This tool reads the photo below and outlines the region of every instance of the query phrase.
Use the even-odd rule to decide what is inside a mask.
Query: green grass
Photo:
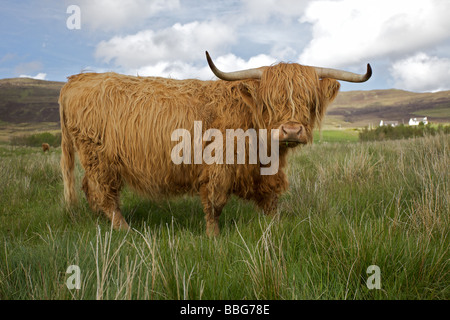
[[[415,111],[413,114],[419,116],[424,116],[440,118],[448,118],[448,117],[450,113],[450,105],[449,107],[447,103],[447,106],[442,108],[438,108],[422,110]]]
[[[49,132],[43,132],[39,133],[31,134],[26,135],[14,136],[9,139],[12,145],[20,146],[41,147],[43,143],[47,143],[52,147],[57,147],[61,145],[61,133],[53,134]]]
[[[314,142],[317,143],[341,142],[358,142],[358,129],[342,129],[340,130],[325,130],[317,131],[319,130],[314,131]]]
[[[56,135],[60,134],[60,127],[59,123],[53,122],[27,123],[12,123],[4,122],[0,121],[0,144],[11,144],[11,141],[24,136],[29,136],[35,134],[40,134],[46,132]]]
[[[44,155],[39,148],[0,147],[0,299],[306,299],[450,299],[449,236],[449,134],[408,140],[344,144],[340,143],[316,144],[297,151],[291,156],[289,170],[291,186],[279,203],[280,218],[274,219],[266,218],[250,203],[234,198],[227,204],[221,217],[221,235],[215,239],[207,239],[201,205],[198,198],[183,197],[169,201],[154,202],[140,198],[126,188],[122,194],[122,212],[135,230],[129,233],[112,231],[107,221],[89,210],[85,200],[75,210],[65,211],[62,205],[62,186],[58,148]],[[66,269],[71,265],[78,265],[81,270],[81,290],[68,290]],[[381,269],[381,289],[368,290],[366,268],[375,264]],[[79,165],[76,172],[79,181],[83,175]]]

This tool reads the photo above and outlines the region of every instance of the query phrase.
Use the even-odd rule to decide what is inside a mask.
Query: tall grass
[[[221,218],[221,235],[216,239],[207,239],[200,201],[196,198],[183,197],[169,201],[154,202],[142,199],[125,189],[122,196],[123,213],[134,229],[129,232],[113,231],[106,219],[91,212],[84,200],[78,209],[64,212],[62,204],[62,184],[59,166],[59,153],[43,154],[39,149],[0,147],[0,299],[450,299],[449,250],[449,157],[450,135],[439,135],[406,140],[344,144],[332,143],[305,147],[291,156],[288,170],[291,183],[290,191],[281,198],[278,219],[264,217],[252,204],[233,198],[225,208]],[[368,290],[366,268],[375,264],[381,269],[381,289]],[[79,265],[81,272],[81,289],[67,289],[66,282],[69,276],[66,272],[69,265]],[[81,180],[82,170],[78,165],[77,176]]]

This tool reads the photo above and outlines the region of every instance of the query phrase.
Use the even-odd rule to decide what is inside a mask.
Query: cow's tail
[[[75,162],[75,150],[72,138],[66,124],[65,109],[65,105],[63,97],[61,96],[59,101],[60,105],[61,136],[61,148],[62,152],[60,165],[61,165],[64,187],[64,199],[66,206],[70,207],[78,203],[75,188],[75,176],[74,172]]]

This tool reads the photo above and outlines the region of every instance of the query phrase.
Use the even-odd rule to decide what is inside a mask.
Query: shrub
[[[34,147],[40,147],[44,143],[48,143],[50,146],[55,147],[59,146],[61,143],[61,134],[59,133],[53,134],[48,132],[39,133],[28,135],[15,136],[10,139],[10,143],[13,145],[18,145]]]
[[[450,133],[450,126],[446,126],[440,125],[436,127],[429,124],[425,126],[422,122],[419,126],[406,126],[402,124],[396,127],[388,126],[382,126],[369,130],[366,126],[359,134],[359,141],[375,141],[390,140],[405,139],[417,137],[422,137],[426,135],[435,135],[438,133]]]

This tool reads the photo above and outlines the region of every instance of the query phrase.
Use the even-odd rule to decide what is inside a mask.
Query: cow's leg
[[[129,227],[122,215],[120,209],[120,183],[112,182],[110,181],[102,186],[97,181],[90,179],[88,175],[84,175],[82,187],[91,209],[96,212],[102,211],[106,216],[112,222],[115,229],[128,229]]]
[[[278,194],[274,193],[269,193],[271,194],[266,194],[261,198],[257,201],[257,205],[262,209],[265,215],[273,217],[276,216],[277,212],[278,200]]]
[[[214,236],[218,236],[220,231],[219,226],[219,220],[222,210],[229,198],[229,195],[226,193],[219,193],[215,192],[213,187],[212,189],[210,185],[203,185],[200,189],[200,197],[202,202],[205,215],[206,225],[206,233],[208,237]]]
[[[121,229],[126,230],[130,228],[127,223],[123,217],[120,210],[120,196],[121,182],[113,178],[114,174],[108,174],[110,179],[106,179],[102,176],[98,177],[100,181],[94,182],[96,186],[95,190],[92,195],[90,193],[90,200],[94,202],[91,206],[94,210],[98,208],[102,211],[105,215],[112,223],[114,229]],[[107,171],[102,173],[107,174]]]
[[[120,191],[122,184],[120,177],[113,169],[113,166],[109,165],[107,168],[106,164],[103,168],[99,168],[99,172],[95,175],[96,179],[95,183],[96,187],[95,195],[92,197],[98,201],[96,201],[98,206],[112,223],[114,229],[121,229],[126,230],[130,228],[122,215],[120,209]]]
[[[120,191],[122,184],[121,178],[113,164],[99,160],[99,154],[96,150],[96,145],[83,142],[85,143],[78,143],[78,147],[80,160],[85,170],[85,175],[83,179],[82,188],[92,210],[97,211],[102,211],[105,215],[112,223],[114,229],[130,229],[122,215],[120,209]]]
[[[219,226],[219,219],[223,208],[229,199],[232,181],[230,173],[226,171],[227,167],[224,165],[217,165],[219,166],[210,167],[202,173],[200,191],[200,197],[202,202],[205,215],[206,225],[206,233],[209,237],[214,236],[218,236],[220,231]]]
[[[288,181],[285,174],[281,169],[274,175],[263,176],[258,184],[255,188],[256,191],[253,199],[257,203],[258,207],[262,209],[265,215],[273,217],[277,215],[277,210],[279,195],[288,189]]]
[[[98,187],[95,182],[92,181],[86,173],[83,178],[82,185],[82,189],[84,192],[87,200],[91,209],[96,212],[100,211],[99,205],[98,207],[99,200],[96,196],[98,192]]]
[[[111,193],[105,193],[101,202],[100,206],[105,215],[108,217],[112,224],[114,229],[127,230],[129,229],[129,226],[124,218],[121,213],[119,205],[119,196],[117,192],[117,195]]]

